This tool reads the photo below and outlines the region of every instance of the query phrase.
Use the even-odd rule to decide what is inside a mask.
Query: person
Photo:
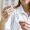
[[[14,10],[14,12],[9,16],[8,20],[5,24],[5,28],[6,26],[5,30],[10,30],[8,29],[15,30],[30,30],[30,0],[19,0],[18,5],[13,7],[12,10]],[[11,9],[7,9],[10,10],[11,10]],[[8,11],[7,10],[7,12],[8,12]],[[10,11],[9,10],[9,12],[10,12]]]
[[[12,30],[30,30],[30,0],[19,0],[19,2],[17,6],[15,7],[16,9],[14,10],[16,10],[13,16],[12,17],[12,18],[14,21],[10,24],[13,25],[12,28]],[[15,17],[15,21],[14,18],[13,17]],[[14,22],[14,23],[13,24],[13,22]],[[20,25],[19,26],[19,24],[20,24]]]
[[[17,8],[14,15],[13,15],[12,19],[14,19],[13,17],[15,16],[15,20],[14,20],[15,22],[14,22],[12,30],[19,30],[20,29],[20,30],[30,30],[30,0],[19,0],[19,2],[18,5],[15,8]],[[20,25],[19,25],[19,22],[20,22]],[[17,7],[18,7],[18,8]],[[21,29],[22,28],[22,29]]]

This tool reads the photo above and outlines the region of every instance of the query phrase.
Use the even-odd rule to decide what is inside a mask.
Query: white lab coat
[[[21,25],[19,25],[19,21],[24,21],[30,24],[30,15],[29,18],[28,18],[28,14],[24,12],[24,10],[21,4],[20,7],[19,6],[16,10],[15,8],[16,12],[15,10],[13,14],[10,18],[10,15],[7,22],[5,25],[6,29],[5,27],[5,30],[22,30]],[[28,21],[26,20],[28,19]]]

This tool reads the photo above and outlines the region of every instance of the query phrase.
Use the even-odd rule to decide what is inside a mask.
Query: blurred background
[[[6,6],[14,5],[15,7],[18,3],[18,0],[0,0],[0,9],[2,9]]]

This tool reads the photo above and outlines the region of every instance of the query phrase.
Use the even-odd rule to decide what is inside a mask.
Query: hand
[[[6,22],[8,20],[5,20],[9,18],[8,17],[12,14],[13,10],[14,9],[10,6],[8,6],[4,8],[1,12],[2,17],[1,20],[2,22]]]
[[[22,30],[30,30],[30,26],[29,28],[30,24],[29,26],[26,22],[19,22],[19,23],[21,26]]]

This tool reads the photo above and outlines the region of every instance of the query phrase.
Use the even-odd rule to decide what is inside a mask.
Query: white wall
[[[1,9],[5,7],[6,6],[10,6],[12,4],[14,6],[16,6],[17,5],[19,0],[0,0],[0,4],[1,8],[0,6]]]

